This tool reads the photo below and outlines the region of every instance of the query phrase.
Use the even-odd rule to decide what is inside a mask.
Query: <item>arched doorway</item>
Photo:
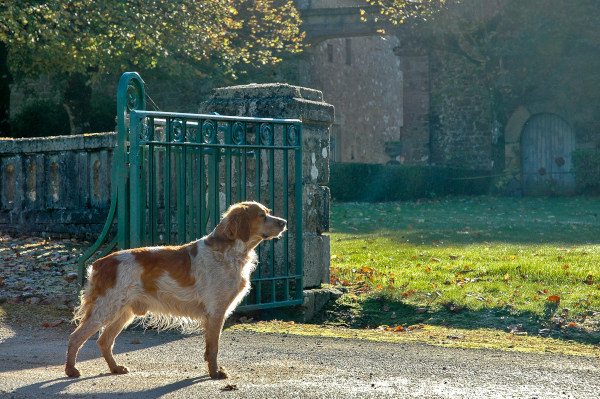
[[[534,115],[525,123],[521,136],[523,176],[522,182],[523,186],[523,192],[526,196],[547,195],[561,195],[572,191],[574,187],[574,175],[570,173],[572,165],[571,160],[571,154],[575,149],[575,136],[572,128],[567,121],[554,114],[545,113]]]

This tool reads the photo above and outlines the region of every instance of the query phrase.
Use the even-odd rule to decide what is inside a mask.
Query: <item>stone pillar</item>
[[[303,179],[303,192],[304,288],[316,287],[323,283],[329,283],[330,247],[330,237],[322,233],[329,232],[329,206],[330,194],[327,186],[329,178],[329,130],[334,118],[334,106],[323,102],[322,92],[316,90],[284,84],[253,84],[215,89],[209,100],[200,105],[199,113],[204,114],[216,112],[222,115],[233,116],[300,119],[302,123]]]

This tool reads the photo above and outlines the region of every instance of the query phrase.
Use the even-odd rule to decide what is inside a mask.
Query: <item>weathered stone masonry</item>
[[[329,231],[329,188],[325,186],[329,180],[329,128],[334,119],[334,107],[324,102],[322,93],[316,90],[284,84],[265,84],[228,87],[214,90],[211,98],[200,106],[199,112],[204,114],[214,112],[224,115],[271,118],[287,118],[300,119],[302,123],[303,179],[303,191],[304,287],[314,287],[329,282],[330,247],[329,235],[322,234]]]
[[[20,234],[47,235],[58,238],[79,237],[95,238],[102,229],[110,206],[112,154],[116,141],[116,133],[103,133],[70,136],[28,139],[0,139],[0,228],[3,233]]]

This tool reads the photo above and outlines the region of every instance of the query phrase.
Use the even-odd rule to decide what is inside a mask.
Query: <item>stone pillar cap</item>
[[[209,100],[200,104],[199,114],[206,114],[216,112],[222,115],[259,117],[266,118],[301,119],[303,123],[334,123],[334,107],[324,102],[322,92],[308,88],[279,83],[270,84],[255,84],[234,86],[214,89]]]
[[[270,83],[268,84],[254,84],[233,86],[213,89],[211,96],[211,100],[228,100],[251,99],[294,98],[311,101],[318,102],[323,102],[323,96],[321,91],[303,87],[280,83]]]

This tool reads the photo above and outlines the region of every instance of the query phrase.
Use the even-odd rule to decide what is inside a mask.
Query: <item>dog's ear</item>
[[[240,239],[244,242],[247,242],[250,238],[250,222],[248,213],[245,207],[241,206],[236,206],[227,213],[225,223],[224,235],[230,240]]]

